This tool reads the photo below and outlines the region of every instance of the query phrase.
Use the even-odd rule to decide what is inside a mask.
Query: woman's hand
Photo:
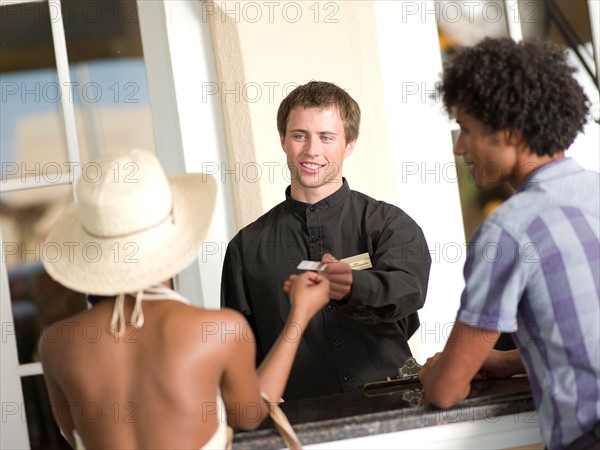
[[[300,275],[291,275],[288,280],[284,283],[284,291],[290,295],[291,310],[290,316],[293,321],[307,322],[322,308],[329,302],[329,296],[330,284],[327,278],[315,272],[306,272]]]

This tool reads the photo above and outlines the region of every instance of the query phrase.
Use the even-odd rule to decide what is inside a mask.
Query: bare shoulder
[[[215,339],[223,343],[228,343],[244,341],[254,342],[254,337],[250,325],[242,314],[232,309],[226,308],[219,310],[211,310],[193,307],[188,312],[186,318],[188,329],[192,329],[202,334],[202,340],[205,341]]]
[[[90,311],[86,310],[52,323],[44,327],[40,336],[38,347],[52,347],[47,344],[60,344],[64,341],[71,342],[75,333],[75,328],[85,325],[89,322]]]
[[[61,358],[69,351],[75,348],[79,337],[83,336],[82,328],[89,327],[90,323],[95,324],[95,322],[90,322],[90,313],[86,310],[50,324],[43,329],[40,335],[37,346],[39,357],[46,370],[50,361],[56,361],[60,365]]]
[[[216,309],[207,309],[194,306],[190,306],[186,309],[186,313],[191,320],[196,321],[219,321],[235,323],[236,322],[246,322],[246,320],[242,314],[230,308]]]

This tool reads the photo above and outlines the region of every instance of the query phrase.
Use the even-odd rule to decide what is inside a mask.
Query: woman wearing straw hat
[[[290,277],[284,288],[290,295],[290,312],[286,326],[276,345],[256,373],[254,337],[244,317],[232,310],[207,310],[191,306],[187,300],[168,288],[168,281],[195,260],[207,230],[214,206],[216,186],[211,178],[201,174],[185,174],[167,177],[155,156],[145,150],[131,150],[97,160],[94,179],[82,176],[77,185],[77,201],[64,212],[48,235],[44,265],[49,274],[60,283],[74,290],[91,294],[92,308],[48,327],[42,336],[39,346],[45,379],[55,419],[70,444],[78,448],[223,448],[226,444],[226,420],[233,428],[255,429],[270,411],[261,398],[277,399],[281,397],[303,331],[312,316],[328,302],[328,280],[313,272]]]

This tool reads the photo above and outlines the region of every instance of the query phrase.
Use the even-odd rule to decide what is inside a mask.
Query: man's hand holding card
[[[352,277],[352,267],[346,262],[337,260],[333,255],[327,253],[323,255],[321,263],[326,265],[326,267],[321,274],[330,280],[330,298],[337,301],[345,299],[351,292],[353,278]]]
[[[337,301],[343,300],[350,295],[353,280],[352,275],[352,270],[363,270],[373,267],[368,253],[358,255],[340,260],[336,259],[332,254],[325,253],[321,261],[301,261],[297,268],[300,270],[309,270],[319,272],[330,280],[330,298]]]

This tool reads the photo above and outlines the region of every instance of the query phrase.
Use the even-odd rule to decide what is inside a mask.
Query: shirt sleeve
[[[242,313],[248,322],[255,336],[259,336],[245,286],[246,284],[243,269],[242,257],[234,238],[228,245],[224,260],[221,282],[221,307],[227,307],[238,311]],[[256,339],[257,353],[257,363],[263,360],[263,355],[259,341]]]
[[[517,312],[520,300],[524,293],[527,282],[529,266],[527,262],[531,258],[524,258],[523,252],[529,250],[524,246],[520,245],[518,241],[500,226],[487,220],[478,229],[469,243],[467,250],[467,259],[464,270],[465,288],[461,297],[461,303],[457,317],[460,321],[471,326],[489,330],[511,333],[517,331]]]
[[[424,305],[431,261],[428,247],[421,228],[407,215],[399,209],[394,209],[378,222],[384,226],[379,225],[380,232],[371,234],[372,269],[353,271],[353,281],[351,293],[348,299],[339,305],[341,311],[348,314],[357,321],[368,324],[396,322],[414,313]],[[373,220],[377,220],[376,213]]]

